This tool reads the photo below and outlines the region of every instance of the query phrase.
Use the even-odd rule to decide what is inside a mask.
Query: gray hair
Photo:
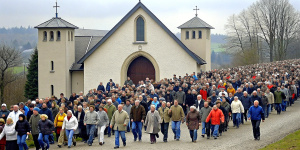
[[[192,109],[196,110],[196,107],[195,106],[191,106],[190,109]]]
[[[80,105],[79,104],[78,109],[82,109],[82,106]]]
[[[136,102],[140,103],[140,101],[139,100],[135,100],[135,104]]]
[[[156,108],[155,105],[151,105],[150,107],[155,109]]]
[[[245,90],[243,93],[245,94],[246,92],[248,94]]]
[[[112,103],[112,101],[113,100],[109,99],[106,101]]]

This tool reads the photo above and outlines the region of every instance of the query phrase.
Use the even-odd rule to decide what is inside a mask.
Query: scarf
[[[69,121],[72,116],[67,116],[67,120]]]

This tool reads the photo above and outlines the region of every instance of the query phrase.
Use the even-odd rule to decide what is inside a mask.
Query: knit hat
[[[5,106],[6,107],[7,106],[4,102],[1,106]]]
[[[33,111],[34,110],[39,112],[41,110],[37,107],[34,107]]]
[[[1,123],[5,124],[5,120],[2,118],[0,118],[0,123]]]

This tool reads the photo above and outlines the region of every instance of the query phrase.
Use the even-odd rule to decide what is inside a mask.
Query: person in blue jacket
[[[254,101],[254,105],[250,107],[249,111],[248,112],[248,119],[251,120],[252,125],[253,129],[253,135],[255,140],[260,140],[260,125],[261,119],[263,123],[265,119],[265,117],[264,112],[261,106],[259,106],[259,102],[260,101],[256,100]]]
[[[22,112],[23,109],[24,112],[23,113],[26,117],[27,115],[27,114],[29,110],[30,109],[26,106],[25,105],[22,101],[20,104],[19,102],[19,107]]]

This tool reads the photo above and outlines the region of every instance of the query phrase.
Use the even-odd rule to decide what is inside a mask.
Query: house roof
[[[35,28],[69,28],[78,29],[78,27],[70,23],[59,17],[55,18],[57,17],[53,17],[53,18],[45,22],[40,24],[40,25],[35,26]]]
[[[198,17],[196,15],[195,17],[186,22],[177,28],[180,28],[178,29],[187,28],[205,28],[214,29],[214,27],[212,27],[212,26],[208,24],[204,21]]]
[[[131,10],[114,26],[98,43],[89,51],[76,63],[82,64],[98,47],[99,47],[118,29],[122,24],[140,8],[144,10],[158,25],[168,33],[170,37],[171,37],[191,56],[197,63],[201,65],[206,64],[206,62],[201,58],[186,47],[170,30],[145,6],[140,2]]]

